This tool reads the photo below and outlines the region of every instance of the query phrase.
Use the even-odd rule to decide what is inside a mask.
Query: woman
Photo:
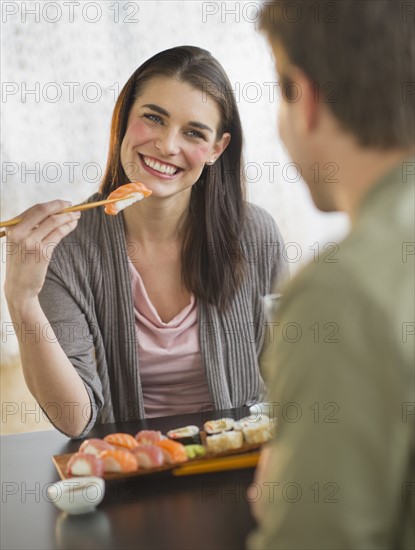
[[[28,210],[20,224],[8,231],[8,240],[28,251],[39,247],[39,262],[30,253],[23,262],[20,254],[9,258],[5,290],[13,321],[21,328],[37,324],[44,328],[38,341],[19,335],[23,371],[29,388],[55,426],[70,437],[84,437],[96,422],[130,421],[139,418],[234,407],[257,402],[264,396],[264,385],[257,365],[264,332],[263,298],[285,274],[281,238],[271,217],[259,208],[244,202],[241,174],[242,130],[230,83],[220,64],[207,52],[195,47],[177,47],[155,55],[136,70],[120,93],[113,115],[108,163],[100,192],[88,200],[102,199],[118,186],[138,179],[152,191],[152,195],[111,218],[98,208],[80,214],[55,214],[67,204],[57,200]]]

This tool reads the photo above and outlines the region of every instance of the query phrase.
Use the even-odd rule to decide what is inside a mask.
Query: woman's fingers
[[[58,239],[57,243],[65,236],[69,233],[66,228],[67,225],[78,221],[81,215],[80,212],[72,212],[68,213],[51,215],[42,221],[28,233],[25,236],[23,240],[28,247],[30,243],[35,243],[40,246],[44,243],[49,243],[53,239]]]
[[[47,223],[45,222],[40,226],[42,230],[49,230],[49,231],[42,241],[47,246],[48,254],[48,259],[50,259],[51,254],[60,241],[75,229],[81,215],[79,212],[68,214],[69,219],[63,223],[62,222],[51,225],[49,223],[47,228],[42,227]],[[59,217],[65,215],[58,215]]]
[[[43,205],[37,205],[29,209],[21,222],[7,230],[7,251],[5,292],[9,303],[22,304],[36,297],[42,289],[51,257],[54,249],[65,236],[75,229],[80,216],[79,212],[57,214],[68,204],[63,201],[52,201]]]
[[[29,235],[32,230],[38,226],[49,217],[65,208],[66,207],[72,205],[69,202],[60,200],[54,200],[48,202],[35,205],[21,214],[22,221],[8,229],[7,234],[14,242],[22,241]]]

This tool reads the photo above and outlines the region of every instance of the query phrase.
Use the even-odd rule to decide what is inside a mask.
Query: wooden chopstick
[[[173,475],[178,476],[183,476],[230,470],[249,468],[254,467],[258,464],[260,452],[251,452],[243,454],[228,456],[210,459],[201,460],[193,463],[184,463],[172,471]]]
[[[88,210],[100,206],[116,202],[121,200],[125,200],[125,197],[118,197],[120,198],[107,199],[99,201],[88,203],[82,203],[68,207],[56,213],[59,214],[71,212]],[[8,227],[13,226],[21,222],[23,218],[21,217],[16,217],[9,220],[4,221],[0,221],[0,227]],[[6,233],[3,231],[1,236]]]

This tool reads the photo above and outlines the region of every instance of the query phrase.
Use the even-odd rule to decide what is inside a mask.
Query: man
[[[249,498],[259,527],[248,539],[249,549],[408,549],[414,546],[414,238],[414,125],[415,64],[414,3],[391,0],[279,1],[265,3],[261,22],[272,47],[283,95],[279,117],[279,131],[289,154],[300,167],[316,206],[323,211],[343,210],[349,214],[352,228],[347,238],[337,247],[330,248],[297,276],[288,287],[279,308],[275,334],[284,335],[264,347],[261,365],[270,382],[270,398],[277,416],[276,435],[263,454]]]

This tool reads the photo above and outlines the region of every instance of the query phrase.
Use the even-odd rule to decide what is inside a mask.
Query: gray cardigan
[[[145,413],[139,373],[139,360],[131,284],[128,265],[123,216],[109,216],[97,208],[83,213],[76,229],[55,248],[40,297],[40,302],[60,344],[82,379],[90,398],[91,408],[82,412],[88,424],[80,437],[84,437],[96,422],[132,421],[145,417]],[[265,387],[259,371],[258,356],[262,346],[265,319],[262,297],[285,277],[287,270],[283,257],[283,243],[275,222],[267,212],[257,206],[248,203],[246,223],[242,237],[244,251],[248,259],[247,274],[228,311],[220,314],[215,307],[198,300],[198,317],[202,363],[206,371],[208,385],[215,409],[226,409],[255,403],[263,399]],[[88,201],[99,200],[102,196],[95,194]]]

